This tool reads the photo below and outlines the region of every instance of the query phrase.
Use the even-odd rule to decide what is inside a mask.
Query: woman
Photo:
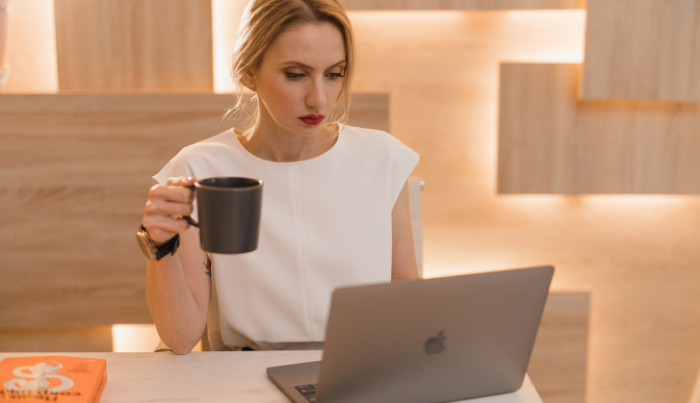
[[[332,289],[346,285],[418,278],[411,231],[406,180],[417,163],[418,155],[385,132],[345,126],[349,103],[348,85],[354,69],[353,38],[348,18],[337,0],[252,0],[244,15],[233,55],[232,72],[234,82],[255,92],[257,104],[254,124],[246,131],[234,129],[182,149],[155,177],[143,215],[143,231],[157,247],[164,248],[162,259],[148,259],[147,302],[161,338],[175,353],[186,354],[197,343],[207,322],[212,350],[241,349],[310,349],[322,347]],[[259,246],[256,251],[238,255],[208,255],[200,249],[198,233],[180,217],[193,214],[193,194],[188,188],[198,177],[241,176],[262,179],[264,186]],[[335,106],[344,106],[344,115],[335,123],[329,118]],[[181,242],[175,256],[168,252],[178,234]],[[238,103],[237,112],[245,105]]]

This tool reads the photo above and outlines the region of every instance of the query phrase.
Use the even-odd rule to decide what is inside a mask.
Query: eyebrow
[[[315,69],[311,67],[304,64],[300,62],[294,61],[288,61],[280,64],[285,65],[297,65],[301,67],[303,67],[310,70],[314,70]],[[328,67],[327,69],[338,66],[338,65],[345,64],[347,63],[346,59],[344,59]]]

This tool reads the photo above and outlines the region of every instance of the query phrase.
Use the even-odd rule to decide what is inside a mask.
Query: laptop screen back
[[[318,402],[434,402],[455,400],[513,392],[521,387],[526,371],[546,300],[554,269],[550,266],[385,284],[342,288],[334,291],[319,376]]]

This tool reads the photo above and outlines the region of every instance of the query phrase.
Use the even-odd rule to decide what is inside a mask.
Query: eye
[[[332,79],[340,78],[344,78],[346,76],[341,73],[330,73],[329,72],[328,77]]]
[[[286,77],[292,79],[298,79],[304,77],[304,74],[296,73],[286,72]]]

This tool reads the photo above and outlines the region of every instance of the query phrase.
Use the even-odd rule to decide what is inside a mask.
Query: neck
[[[334,124],[324,126],[314,136],[301,136],[288,131],[280,126],[270,117],[263,116],[259,113],[254,127],[246,132],[241,134],[239,138],[244,147],[252,154],[262,159],[277,162],[292,162],[310,159],[318,156],[326,152],[335,144],[338,134]]]

